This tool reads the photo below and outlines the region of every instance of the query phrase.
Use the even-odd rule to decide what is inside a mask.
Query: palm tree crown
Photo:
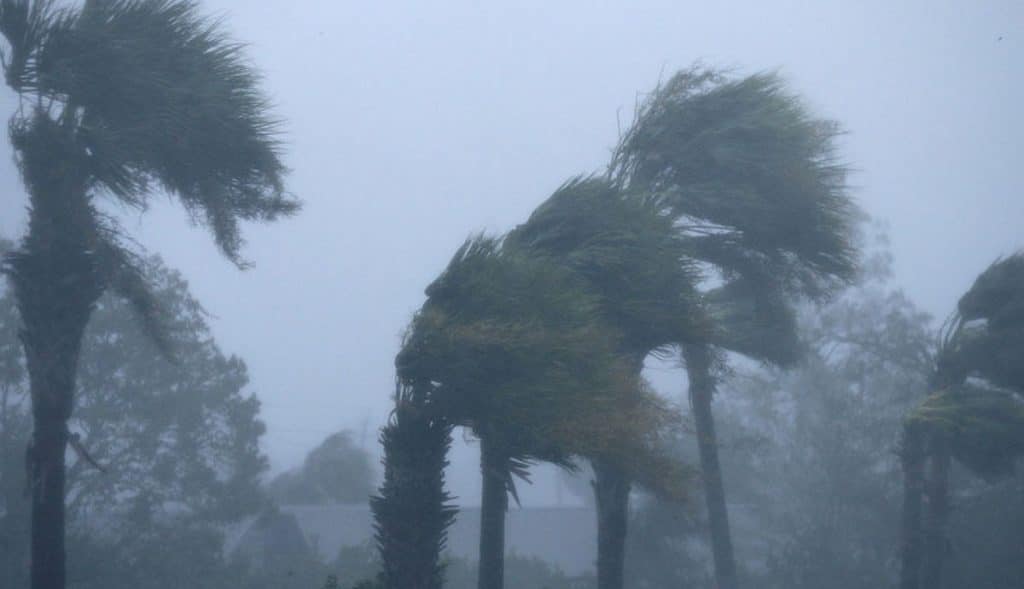
[[[0,4],[0,29],[10,45],[3,64],[7,83],[22,96],[22,108],[11,127],[28,185],[38,183],[44,170],[36,169],[30,153],[33,127],[46,117],[63,132],[68,170],[73,168],[88,191],[101,191],[130,206],[145,208],[155,186],[176,195],[195,218],[211,229],[221,250],[236,263],[241,263],[239,220],[269,220],[296,212],[299,203],[284,192],[275,121],[266,116],[268,104],[258,87],[258,77],[241,55],[242,46],[227,39],[216,24],[199,16],[193,0],[89,0],[79,9],[61,8],[51,0],[3,0]]]

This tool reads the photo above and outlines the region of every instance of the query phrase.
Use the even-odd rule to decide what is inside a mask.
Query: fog
[[[699,62],[741,74],[776,70],[816,113],[842,125],[841,156],[853,169],[854,198],[868,215],[885,225],[893,258],[893,285],[935,318],[944,319],[980,271],[996,258],[1024,247],[1024,177],[1020,154],[1024,152],[1024,4],[1015,1],[799,2],[674,2],[364,3],[207,0],[202,9],[223,16],[223,26],[247,45],[247,57],[261,71],[283,133],[288,190],[304,202],[300,215],[276,224],[244,226],[244,256],[254,266],[239,273],[172,199],[157,199],[146,213],[113,208],[130,234],[187,278],[192,292],[210,314],[212,332],[223,349],[246,360],[268,430],[262,442],[274,474],[293,467],[329,434],[346,428],[377,458],[377,432],[393,408],[394,360],[403,331],[424,299],[423,291],[469,234],[483,230],[498,234],[520,223],[569,176],[601,170],[643,94],[677,70]],[[7,141],[0,146],[0,235],[13,239],[24,232],[26,201]],[[458,436],[448,485],[461,504],[478,505],[480,481],[475,444]],[[647,374],[668,398],[683,400],[687,377],[673,362],[649,362]],[[548,505],[565,500],[549,467],[534,485],[520,488],[524,505]],[[0,110],[13,113],[17,96],[5,90]]]

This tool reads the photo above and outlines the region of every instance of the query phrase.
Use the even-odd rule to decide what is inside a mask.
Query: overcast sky
[[[819,114],[839,121],[847,131],[842,155],[857,169],[855,195],[865,211],[889,224],[898,285],[927,311],[943,317],[976,274],[997,256],[1024,247],[1024,1],[913,1],[699,2],[368,2],[252,0],[207,0],[203,5],[245,43],[284,124],[291,190],[306,203],[302,216],[271,226],[248,226],[246,255],[256,266],[243,274],[220,257],[206,233],[189,225],[183,210],[163,200],[144,215],[128,214],[124,226],[188,278],[194,293],[214,316],[214,332],[225,349],[247,360],[269,430],[264,443],[276,470],[292,466],[327,434],[348,426],[376,452],[375,432],[388,413],[399,334],[422,300],[422,291],[468,234],[483,229],[501,232],[518,223],[568,176],[604,167],[620,126],[628,123],[638,96],[670,73],[697,60],[745,72],[777,68]],[[0,148],[0,234],[15,238],[23,230],[25,201],[5,142]],[[457,452],[453,488],[468,504],[476,501],[475,453],[464,448]],[[550,488],[541,483],[526,498],[550,497]],[[10,113],[13,97],[6,94],[0,106]]]

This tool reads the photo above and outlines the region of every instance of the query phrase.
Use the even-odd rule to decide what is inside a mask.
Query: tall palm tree
[[[697,274],[689,259],[686,245],[674,228],[673,221],[654,198],[628,197],[606,177],[577,177],[567,182],[533,212],[527,221],[510,232],[508,241],[535,254],[545,256],[582,277],[595,300],[601,320],[617,333],[618,353],[627,359],[631,377],[640,382],[644,359],[652,353],[667,354],[672,346],[701,340],[704,322],[696,290]],[[644,473],[607,455],[592,456],[598,523],[597,571],[599,589],[622,589],[629,496],[635,477]],[[682,481],[676,481],[661,490],[677,490]]]
[[[230,41],[214,23],[199,16],[193,0],[90,0],[75,8],[61,8],[51,0],[1,0],[0,29],[7,41],[3,64],[6,83],[20,95],[20,105],[11,122],[10,135],[29,200],[28,229],[17,250],[7,257],[6,272],[12,283],[23,323],[22,336],[31,383],[34,431],[28,456],[32,502],[31,576],[33,589],[63,588],[65,581],[64,516],[64,453],[68,440],[67,421],[72,413],[76,366],[82,334],[97,298],[109,288],[133,302],[152,333],[159,333],[159,312],[140,272],[136,255],[126,248],[117,225],[99,210],[98,201],[105,199],[142,210],[157,188],[175,195],[199,223],[209,226],[223,254],[240,266],[240,220],[269,221],[295,212],[299,204],[284,193],[274,122],[266,116],[267,104],[257,87],[257,76],[242,57],[239,45]]]
[[[948,492],[950,463],[954,458],[976,474],[990,479],[1011,471],[1014,459],[1024,454],[1024,414],[1020,402],[1024,392],[1024,370],[1018,361],[1024,351],[1024,251],[996,262],[983,272],[959,301],[956,311],[944,329],[930,385],[933,392],[906,420],[904,426],[904,513],[902,527],[903,547],[901,577],[901,589],[939,588],[941,584],[942,567],[946,550],[945,528],[949,510]],[[928,499],[926,511],[920,506],[925,495]]]
[[[605,454],[621,456],[648,442],[618,433],[625,428],[645,431],[663,407],[652,397],[632,390],[639,385],[628,375],[615,351],[613,336],[598,323],[593,300],[576,276],[562,268],[493,238],[475,238],[466,242],[440,277],[427,288],[427,300],[416,317],[396,362],[400,379],[429,384],[434,407],[452,423],[470,428],[480,440],[482,485],[479,587],[497,589],[503,586],[504,526],[509,494],[515,497],[514,476],[525,477],[532,461],[547,461],[569,468],[573,456]],[[622,439],[640,440],[636,445],[619,444]]]
[[[852,234],[858,214],[847,193],[846,169],[835,157],[836,125],[813,117],[775,74],[758,74],[735,79],[714,70],[695,68],[680,72],[654,90],[638,110],[635,121],[622,138],[610,166],[610,175],[630,193],[658,199],[672,216],[689,249],[716,287],[704,293],[713,325],[709,339],[683,347],[683,355],[690,377],[689,396],[693,409],[708,511],[717,582],[720,589],[735,589],[738,584],[711,407],[715,386],[715,371],[724,351],[733,351],[783,366],[794,363],[799,355],[791,302],[794,297],[823,298],[854,277],[856,266]]]

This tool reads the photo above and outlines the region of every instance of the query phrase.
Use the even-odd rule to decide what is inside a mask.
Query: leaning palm
[[[836,126],[813,117],[777,76],[765,73],[736,79],[711,70],[696,68],[680,72],[655,90],[639,109],[634,123],[620,141],[610,169],[611,176],[630,193],[657,199],[671,214],[693,257],[717,285],[704,296],[713,327],[709,339],[684,347],[709,516],[717,583],[723,589],[735,589],[738,584],[711,408],[715,384],[714,373],[724,351],[733,351],[782,366],[793,363],[799,356],[791,300],[801,296],[821,299],[852,278],[856,267],[851,235],[858,214],[847,193],[845,168],[835,160]]]
[[[700,340],[703,336],[704,322],[695,286],[698,276],[687,256],[686,244],[675,231],[673,220],[654,198],[628,197],[606,178],[587,177],[568,180],[531,214],[529,219],[510,233],[508,241],[537,255],[546,257],[579,276],[595,299],[597,311],[602,321],[617,334],[618,353],[627,359],[631,377],[640,383],[644,358],[653,353],[668,353],[671,347]],[[608,453],[589,456],[594,471],[598,521],[598,588],[615,589],[623,585],[629,494],[637,475],[643,476],[643,470],[632,469]],[[681,480],[660,480],[670,483],[667,490],[678,490]],[[664,427],[653,427],[652,432],[664,431]],[[636,433],[625,431],[628,439]]]
[[[901,589],[940,587],[946,543],[944,535],[948,511],[949,466],[954,459],[984,478],[998,477],[1011,471],[1014,460],[1024,454],[1024,375],[1020,360],[1024,350],[1024,251],[996,262],[983,272],[959,301],[957,310],[945,326],[930,384],[934,392],[904,422],[902,457],[904,476],[904,509],[902,527],[902,552]],[[928,496],[927,513],[923,513],[922,498]]]
[[[478,238],[466,242],[440,277],[427,290],[427,301],[416,317],[396,363],[402,381],[429,384],[433,407],[452,423],[471,428],[481,442],[482,496],[479,587],[497,589],[503,586],[504,521],[509,492],[514,495],[513,475],[525,476],[530,462],[544,461],[570,467],[572,457],[611,452],[620,430],[646,424],[663,414],[655,398],[632,391],[637,386],[616,354],[611,334],[600,325],[593,300],[576,276],[560,267],[494,239]],[[632,446],[619,445],[618,455],[647,447],[649,441],[637,436]]]
[[[6,82],[20,95],[20,107],[11,121],[10,134],[29,199],[28,229],[17,250],[8,257],[6,271],[11,279],[23,324],[22,336],[31,382],[34,429],[28,460],[31,474],[32,514],[31,576],[33,589],[64,587],[64,451],[68,440],[67,421],[72,412],[77,356],[83,332],[97,298],[109,288],[133,302],[152,333],[159,334],[159,314],[137,264],[137,256],[127,249],[116,223],[101,213],[97,202],[104,199],[143,210],[156,190],[176,196],[198,222],[210,228],[222,252],[240,266],[240,220],[269,221],[296,211],[298,204],[283,192],[281,163],[272,120],[266,118],[266,103],[257,88],[257,77],[242,57],[239,46],[226,38],[215,24],[200,17],[192,0],[93,0],[77,8],[62,8],[47,0],[1,0],[0,29],[7,41],[3,64]]]

